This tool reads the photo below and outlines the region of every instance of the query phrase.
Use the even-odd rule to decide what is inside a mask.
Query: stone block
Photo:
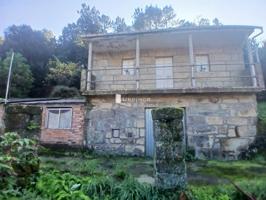
[[[145,143],[145,139],[143,138],[138,139],[136,140],[136,144],[144,145]]]
[[[206,117],[206,120],[208,124],[213,125],[223,125],[224,122],[222,117],[211,116],[207,116],[209,117]]]
[[[120,144],[122,142],[120,138],[111,138],[110,141],[110,143],[116,144]]]
[[[110,132],[106,132],[106,138],[112,138],[112,133]]]
[[[236,132],[235,128],[230,128],[228,131],[228,137],[236,137]]]
[[[136,124],[138,128],[142,128],[145,127],[145,121],[143,120],[138,119],[136,123]]]
[[[255,137],[256,135],[256,126],[238,126],[237,129],[237,131],[240,137]]]
[[[248,123],[248,119],[244,117],[229,117],[226,119],[227,123],[227,124],[232,125],[247,125]]]
[[[142,137],[145,137],[145,129],[141,129],[143,128],[139,129],[139,133],[140,135],[138,136]]]
[[[143,145],[125,145],[125,152],[130,154],[133,155],[143,155],[143,154],[145,150]]]

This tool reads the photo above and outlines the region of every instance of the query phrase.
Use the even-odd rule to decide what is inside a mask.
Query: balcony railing
[[[207,71],[200,71],[201,66],[193,65],[180,65],[166,66],[142,65],[138,68],[135,67],[127,68],[132,74],[126,74],[121,67],[112,67],[114,66],[102,67],[98,66],[96,68],[89,71],[85,70],[82,73],[82,91],[106,91],[110,92],[123,91],[156,90],[192,89],[215,88],[252,88],[257,87],[257,77],[255,71],[255,64],[231,63],[233,64],[211,64],[207,66]]]

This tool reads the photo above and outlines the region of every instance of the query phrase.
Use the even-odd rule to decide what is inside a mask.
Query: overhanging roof
[[[241,25],[221,25],[219,26],[205,26],[185,27],[180,27],[174,28],[160,29],[145,31],[126,32],[114,33],[93,34],[84,35],[81,37],[85,40],[90,40],[98,38],[98,39],[103,38],[110,38],[120,36],[140,35],[164,33],[173,32],[181,32],[179,33],[186,32],[193,32],[217,30],[245,30],[249,32],[250,34],[256,29],[262,29],[262,27],[261,26]]]
[[[93,42],[93,52],[115,51],[119,51],[134,50],[136,43],[135,43],[137,36],[140,41],[140,49],[172,48],[188,48],[188,34],[191,34],[193,38],[193,44],[195,48],[219,46],[237,46],[242,45],[246,38],[252,34],[255,29],[261,29],[263,28],[258,26],[230,25],[224,25],[220,26],[210,26],[190,27],[186,27],[163,29],[147,31],[133,32],[115,33],[99,34],[95,34],[83,36],[83,40],[87,42]]]

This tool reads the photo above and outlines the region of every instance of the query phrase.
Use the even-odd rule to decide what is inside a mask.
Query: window
[[[122,74],[125,75],[134,75],[135,73],[135,60],[133,59],[126,59],[122,60]]]
[[[55,129],[67,129],[71,128],[72,120],[72,109],[70,108],[49,108],[47,111],[47,118],[46,128]]]
[[[196,67],[196,71],[199,72],[208,72],[209,70],[209,56],[207,55],[196,55],[195,57]]]

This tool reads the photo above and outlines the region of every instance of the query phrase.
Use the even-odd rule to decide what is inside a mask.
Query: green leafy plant
[[[40,128],[39,124],[32,120],[28,123],[27,128],[27,130],[33,131],[31,130],[36,130],[40,129]]]
[[[35,141],[28,139],[24,138],[20,138],[18,134],[13,132],[9,132],[4,134],[4,135],[0,137],[0,164],[1,182],[2,186],[9,187],[10,185],[14,186],[14,181],[19,186],[24,186],[28,185],[31,180],[31,175],[39,171],[39,165],[40,161],[37,154],[37,145]]]

